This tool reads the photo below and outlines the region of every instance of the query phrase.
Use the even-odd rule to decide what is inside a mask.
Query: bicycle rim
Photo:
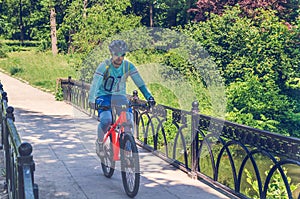
[[[115,168],[115,162],[113,158],[113,151],[111,139],[108,139],[104,145],[103,149],[105,154],[103,158],[101,158],[101,164],[102,170],[104,174],[107,178],[109,178],[113,175]]]
[[[126,193],[129,197],[135,197],[137,194],[139,189],[140,175],[140,169],[138,152],[136,144],[132,135],[128,134],[125,134],[124,139],[122,142],[121,159],[121,169],[123,185]]]

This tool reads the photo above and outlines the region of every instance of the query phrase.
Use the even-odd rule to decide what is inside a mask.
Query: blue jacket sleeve
[[[96,70],[94,74],[93,78],[89,92],[88,102],[89,101],[91,103],[95,103],[96,97],[102,83],[103,79],[103,66],[105,69],[105,64],[101,63]]]
[[[129,74],[131,77],[133,81],[142,93],[146,100],[147,100],[152,96],[150,92],[147,88],[144,81],[137,70],[135,66],[131,63],[130,62],[129,68],[130,66],[129,70]]]

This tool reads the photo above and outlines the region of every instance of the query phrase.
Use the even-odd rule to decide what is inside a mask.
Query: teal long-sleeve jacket
[[[89,94],[89,102],[94,103],[96,98],[101,96],[108,95],[126,95],[126,79],[130,76],[135,84],[139,89],[147,100],[152,96],[150,92],[147,88],[142,78],[133,64],[127,60],[123,60],[123,61],[119,68],[116,68],[112,65],[111,60],[106,60],[100,64],[97,68],[94,74]]]

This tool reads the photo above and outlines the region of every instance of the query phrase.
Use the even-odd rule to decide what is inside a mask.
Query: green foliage
[[[169,71],[166,67],[167,70],[165,71],[168,76],[168,78],[177,78],[182,80],[183,81],[187,81],[191,86],[196,95],[197,100],[199,101],[202,113],[208,113],[208,112],[212,113],[210,110],[212,105],[210,101],[208,96],[209,94],[206,89],[205,86],[205,82],[199,71],[183,56],[182,57],[182,53],[180,49],[174,49],[176,50],[171,50],[167,52],[164,56],[163,64],[167,66],[169,66]],[[177,75],[175,71],[179,72]],[[170,73],[171,71],[172,75],[170,77]]]
[[[62,23],[59,29],[58,30],[58,46],[59,44],[61,50],[65,52],[68,52],[69,48],[73,48],[72,44],[73,40],[73,35],[78,32],[83,25],[83,5],[82,1],[76,0],[74,0],[66,10],[66,14]]]
[[[6,53],[13,52],[28,51],[33,50],[37,50],[39,45],[40,45],[40,42],[36,41],[26,41],[22,42],[18,40],[1,40],[2,46],[2,47],[0,45],[0,49],[2,48],[4,52]]]
[[[158,141],[157,139],[158,150],[162,150],[163,152],[165,144],[169,144],[173,143],[176,135],[177,130],[174,124],[172,124],[172,119],[169,117],[165,123],[163,124],[163,128],[165,133],[166,139],[166,143],[165,142],[162,131],[159,131],[157,137]],[[148,145],[153,146],[154,144],[153,135],[151,134],[149,134],[147,138],[148,138],[147,143],[148,141]],[[145,122],[148,122],[146,119]],[[155,124],[155,121],[151,121],[154,122]]]
[[[270,80],[265,82],[263,79],[256,76],[249,76],[243,81],[237,81],[229,85],[227,91],[228,109],[229,111],[227,119],[250,126],[257,128],[275,132],[278,132],[280,130],[279,125],[283,115],[292,110],[293,107],[289,101],[286,95],[280,94],[280,91],[274,82]],[[290,134],[287,132],[280,132],[283,134]]]
[[[7,57],[7,53],[6,55],[7,51],[7,46],[1,42],[0,43],[0,58],[6,58]]]
[[[139,49],[129,53],[128,54],[127,56],[129,60],[137,65],[140,65],[148,63],[161,63],[163,59],[164,53],[165,52],[160,52],[159,50],[151,49]]]
[[[9,73],[10,71],[10,75],[13,75],[11,76],[18,74],[16,73],[20,73],[24,71],[24,69],[22,68],[13,66],[12,68],[11,66]]]
[[[135,14],[142,17],[142,23],[146,26],[150,27],[150,6],[152,6],[153,12],[153,16],[152,16],[154,23],[154,27],[164,27],[168,28],[173,27],[179,25],[183,25],[194,17],[191,17],[192,14],[186,11],[197,1],[195,0],[140,0],[131,0],[133,10]]]
[[[57,87],[55,93],[55,99],[58,101],[62,101],[63,99],[63,93],[61,85],[60,85],[58,86]]]
[[[275,172],[272,177],[270,182],[269,185],[266,198],[270,199],[273,198],[287,199],[288,198],[284,182],[279,172]],[[246,172],[247,180],[246,178],[247,183],[251,185],[251,188],[247,188],[245,191],[246,195],[251,198],[256,199],[260,198],[259,195],[258,182],[246,168],[245,170],[245,174]],[[287,176],[287,170],[284,166],[283,169],[284,173],[287,177],[287,179],[290,186],[290,188],[292,192],[296,190],[300,185],[300,184],[295,184],[291,182],[291,178]],[[267,176],[269,171],[265,171],[265,176]]]
[[[82,18],[78,17],[82,13],[82,9],[78,9],[75,5],[69,9],[66,16],[66,20],[63,25],[66,30],[73,32],[72,37],[74,48],[78,51],[86,53],[89,52],[98,45],[104,42],[105,39],[120,32],[128,30],[133,29],[140,26],[140,19],[141,18],[129,13],[126,13],[126,9],[131,6],[130,1],[128,0],[124,0],[120,1],[104,1],[104,2],[95,4],[91,7],[87,9],[87,14],[86,18]],[[77,2],[75,0],[74,4]],[[77,15],[73,14],[76,13]]]
[[[31,1],[31,4],[27,12],[30,12],[29,22],[28,25],[30,30],[29,35],[31,39],[40,41],[47,40],[50,42],[51,35],[50,37],[49,33],[50,35],[50,18],[49,20],[50,12],[50,5],[49,1],[45,0],[42,0],[38,1]],[[58,14],[57,18],[59,16],[59,12]]]
[[[300,38],[296,35],[300,32],[297,26],[292,31],[271,11],[260,10],[258,14],[253,18],[241,17],[241,10],[237,7],[233,7],[225,12],[222,16],[212,14],[209,21],[189,25],[182,31],[199,41],[212,57],[221,72],[227,87],[226,93],[228,98],[227,107],[227,119],[258,128],[280,133],[286,135],[296,135],[294,128],[299,125],[299,121],[295,121],[294,115],[300,112],[294,104],[299,104],[299,99],[292,94],[289,82],[294,82],[299,75],[299,62],[300,64],[299,44]],[[298,92],[300,88],[298,87],[292,91]]]
[[[0,50],[0,58],[4,58],[8,56],[7,55],[1,48]]]
[[[50,45],[51,45],[50,41],[48,41],[44,39],[43,40],[42,39],[38,48],[39,51],[41,52],[45,52],[49,50],[50,49]]]
[[[256,74],[262,77],[271,78],[277,82],[277,84],[285,82],[291,78],[296,77],[296,67],[299,63],[298,47],[294,43],[298,41],[293,39],[294,35],[272,12],[261,11],[261,14],[252,20],[248,18],[239,16],[241,12],[237,6],[226,11],[223,16],[213,15],[209,21],[191,25],[187,30],[192,37],[201,42],[215,60],[216,63],[223,72],[223,76],[226,80],[227,85],[239,78],[243,78],[248,73]]]
[[[176,108],[180,108],[179,100],[169,88],[166,88],[161,85],[158,83],[152,83],[148,86],[149,88],[149,90],[153,91],[154,98],[159,100],[158,103],[161,104]]]

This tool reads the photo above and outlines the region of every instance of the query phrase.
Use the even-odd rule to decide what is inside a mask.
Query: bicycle
[[[110,107],[98,107],[100,108],[109,110],[110,109],[118,108],[122,110],[121,111],[118,117],[104,136],[103,143],[103,149],[104,155],[99,155],[97,149],[97,153],[101,160],[101,166],[104,174],[107,178],[111,178],[114,174],[116,161],[121,161],[121,170],[123,186],[125,191],[128,196],[132,198],[136,196],[138,192],[139,188],[140,178],[140,170],[138,150],[136,144],[135,140],[133,136],[133,128],[132,124],[128,123],[126,116],[127,109],[130,107],[133,108],[142,107],[146,109],[150,110],[151,106],[151,101],[144,104],[138,103],[137,91],[135,91],[130,104],[126,105]]]

